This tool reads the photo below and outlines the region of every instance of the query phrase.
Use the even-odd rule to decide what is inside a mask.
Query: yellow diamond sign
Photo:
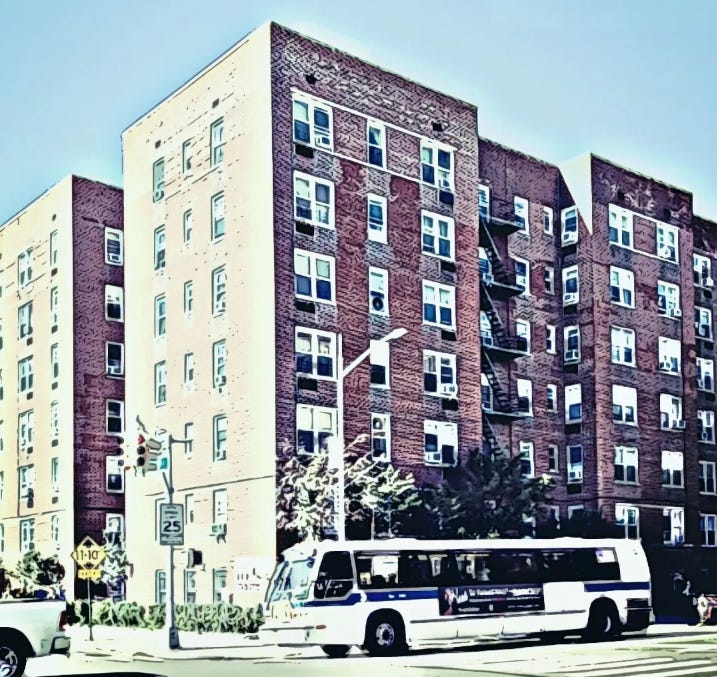
[[[78,570],[87,570],[98,569],[106,557],[105,549],[98,544],[87,534],[79,543],[71,555],[78,566]]]

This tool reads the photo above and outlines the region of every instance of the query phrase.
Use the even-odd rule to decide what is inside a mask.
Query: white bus
[[[329,657],[344,657],[355,644],[371,655],[391,655],[412,648],[475,643],[481,639],[525,635],[556,639],[575,632],[594,640],[616,638],[622,631],[643,630],[653,621],[650,576],[644,550],[636,540],[559,538],[555,539],[501,539],[434,541],[409,539],[304,542],[287,549],[280,558],[265,595],[266,623],[261,632],[280,645],[320,646]]]

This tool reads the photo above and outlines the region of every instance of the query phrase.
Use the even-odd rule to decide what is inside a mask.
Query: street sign
[[[99,567],[106,557],[105,549],[96,543],[90,536],[85,536],[76,547],[71,556],[78,566],[78,572],[84,569],[95,569],[99,571]]]
[[[77,575],[79,579],[87,579],[95,581],[100,579],[102,574],[101,569],[84,569],[78,569]]]
[[[160,503],[160,507],[159,544],[164,545],[180,546],[184,545],[184,525],[183,504]]]

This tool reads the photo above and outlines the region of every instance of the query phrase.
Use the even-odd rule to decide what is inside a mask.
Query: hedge
[[[222,602],[209,604],[199,604],[177,605],[175,609],[175,619],[178,630],[204,632],[255,633],[264,622],[262,606],[244,608]],[[101,600],[92,602],[92,617],[93,625],[155,629],[165,627],[165,605],[152,605],[147,608],[135,602],[121,601]],[[82,625],[88,624],[88,605],[86,601],[78,600],[67,605],[73,622]]]

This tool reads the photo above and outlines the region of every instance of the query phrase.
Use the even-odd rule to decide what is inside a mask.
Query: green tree
[[[622,528],[606,519],[601,509],[597,510],[582,510],[574,512],[570,519],[561,527],[561,535],[588,538],[620,538],[624,536]]]
[[[105,557],[100,566],[101,574],[100,581],[110,587],[119,590],[123,590],[128,577],[127,573],[130,563],[126,555],[125,543],[120,532],[109,530],[104,530],[103,534]]]
[[[523,474],[523,462],[519,456],[507,455],[487,455],[477,450],[472,450],[464,464],[445,472],[444,480],[437,486],[423,487],[422,498],[429,518],[427,528],[433,536],[455,538],[516,537],[526,534],[530,528],[526,520],[532,518],[539,522],[545,519],[548,513],[546,506],[550,501],[550,492],[555,483],[549,476],[530,477]]]
[[[18,562],[14,572],[7,572],[14,578],[20,580],[23,595],[32,595],[38,587],[51,587],[55,593],[59,593],[59,589],[65,574],[64,568],[59,562],[57,556],[43,557],[36,549],[25,553]]]

